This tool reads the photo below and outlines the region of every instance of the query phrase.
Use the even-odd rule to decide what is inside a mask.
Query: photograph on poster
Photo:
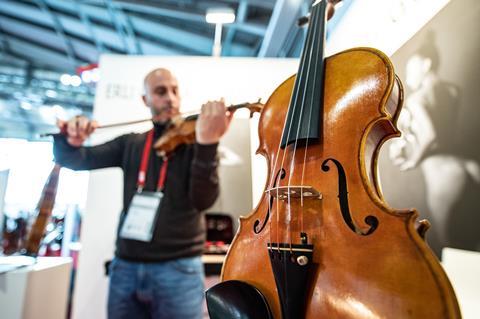
[[[463,1],[452,1],[423,28],[392,56],[396,71],[402,80],[405,88],[405,98],[404,105],[397,124],[402,133],[400,138],[393,139],[386,143],[379,159],[382,185],[387,202],[394,207],[414,207],[418,209],[421,219],[426,218],[431,222],[431,228],[427,233],[427,241],[439,258],[444,247],[450,247],[468,250],[480,251],[480,235],[476,227],[480,222],[480,150],[475,145],[479,133],[478,120],[480,113],[478,106],[478,83],[480,79],[477,56],[480,46],[478,37],[473,36],[472,31],[479,28],[480,6],[478,2],[470,1],[472,9],[466,12]]]

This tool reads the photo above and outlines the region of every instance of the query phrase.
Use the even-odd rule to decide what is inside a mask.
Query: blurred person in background
[[[149,72],[144,79],[145,93],[142,100],[152,113],[153,129],[142,134],[126,134],[100,145],[89,147],[82,146],[85,141],[95,130],[97,123],[84,117],[76,117],[66,122],[59,122],[59,126],[66,129],[67,134],[55,136],[54,151],[56,163],[75,170],[86,170],[120,166],[124,174],[123,205],[117,232],[115,257],[109,266],[110,280],[108,303],[108,315],[110,319],[126,318],[131,319],[138,318],[193,319],[203,317],[204,272],[201,257],[206,236],[203,211],[213,204],[219,193],[217,150],[218,142],[228,128],[232,115],[227,111],[223,101],[214,101],[204,104],[196,124],[196,143],[192,145],[182,145],[168,158],[160,158],[152,148],[153,142],[165,133],[173,117],[179,114],[181,101],[177,79],[168,69],[160,68]]]

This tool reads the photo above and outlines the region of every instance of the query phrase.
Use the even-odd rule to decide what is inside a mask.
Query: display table
[[[444,248],[442,251],[442,264],[451,282],[456,294],[461,310],[463,319],[480,319],[480,254],[479,252],[448,248]]]
[[[19,268],[0,274],[0,300],[1,318],[16,319],[37,319],[41,318],[56,319],[65,319],[67,314],[67,306],[72,262],[71,258],[59,257],[41,257],[37,259],[35,264]],[[5,264],[8,257],[0,257],[0,264]],[[23,262],[20,261],[20,267]]]
[[[205,275],[208,276],[212,276],[212,275],[216,276],[220,275],[223,263],[225,259],[226,255],[224,254],[206,254],[202,255],[202,261],[204,265]]]

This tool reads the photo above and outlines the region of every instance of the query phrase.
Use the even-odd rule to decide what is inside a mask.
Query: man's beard
[[[172,106],[165,106],[158,110],[154,109],[153,107],[151,108],[152,114],[152,118],[153,122],[161,124],[167,123],[170,119],[171,117],[166,118],[162,118],[160,117],[166,113],[164,112],[170,112],[174,109],[173,108]]]

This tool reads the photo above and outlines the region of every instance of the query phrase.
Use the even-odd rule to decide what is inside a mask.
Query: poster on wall
[[[480,49],[480,39],[474,30],[480,30],[480,2],[475,0],[453,0],[391,57],[405,90],[405,102],[397,124],[403,136],[388,141],[383,147],[379,158],[380,176],[385,198],[391,207],[400,208],[417,207],[421,219],[428,219],[432,226],[427,233],[427,241],[439,258],[443,247],[451,247],[468,250],[480,251],[480,233],[477,228],[480,223],[480,149],[478,145],[480,111],[479,102],[480,65],[477,60]]]

